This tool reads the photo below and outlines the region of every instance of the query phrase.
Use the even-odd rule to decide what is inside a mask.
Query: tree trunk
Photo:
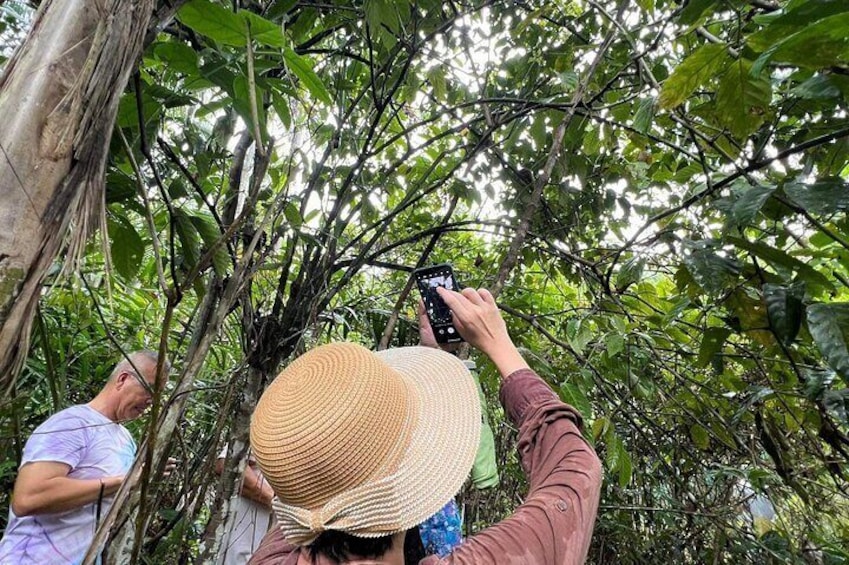
[[[0,131],[0,310],[0,401],[6,400],[27,353],[32,322],[43,281],[70,228],[73,234],[68,257],[73,258],[82,248],[93,221],[100,221],[104,203],[104,172],[107,153],[119,100],[140,52],[154,6],[154,0],[45,0],[41,5],[28,36],[8,64],[0,82],[0,113],[4,123]]]

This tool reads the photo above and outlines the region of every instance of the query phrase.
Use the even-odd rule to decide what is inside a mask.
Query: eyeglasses
[[[151,397],[153,397],[154,393],[153,389],[148,381],[145,379],[134,370],[127,371],[127,373],[132,375]]]

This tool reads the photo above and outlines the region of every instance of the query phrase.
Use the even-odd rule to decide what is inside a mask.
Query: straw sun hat
[[[336,530],[360,537],[386,536],[411,528],[434,514],[460,489],[474,462],[481,428],[481,410],[476,386],[466,366],[452,355],[433,348],[409,347],[373,352],[353,343],[336,343],[315,348],[294,361],[271,383],[256,406],[251,425],[251,444],[256,460],[276,495],[272,505],[278,524],[290,544],[309,545],[325,530]]]

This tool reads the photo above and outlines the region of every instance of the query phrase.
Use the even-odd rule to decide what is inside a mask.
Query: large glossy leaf
[[[637,105],[637,109],[634,116],[634,128],[641,133],[646,133],[650,130],[655,117],[656,105],[656,101],[654,97],[642,98]]]
[[[221,237],[221,233],[212,215],[196,212],[190,216],[190,221],[197,231],[203,243],[203,253],[206,253]],[[230,262],[230,257],[227,251],[227,247],[226,242],[221,242],[212,254],[212,263],[215,270],[219,275],[225,274]]]
[[[735,225],[741,227],[748,226],[754,219],[765,203],[774,192],[776,187],[763,185],[749,186],[748,183],[741,183],[742,190],[737,198],[730,207],[729,214],[729,221]]]
[[[246,10],[241,10],[237,13],[245,22],[247,31],[249,32],[251,38],[259,43],[272,47],[282,48],[289,45],[289,41],[284,36],[280,26],[258,15]]]
[[[797,32],[827,17],[849,11],[849,4],[838,0],[804,0],[788,3],[783,13],[777,13],[767,21],[767,25],[761,30],[749,36],[747,40],[748,45],[757,52],[762,52],[777,44]]]
[[[719,327],[711,327],[706,329],[703,335],[697,362],[697,366],[704,367],[713,361],[714,357],[721,352],[724,344],[729,335],[732,333],[730,329]]]
[[[771,84],[765,77],[752,77],[750,71],[752,66],[750,62],[742,58],[732,63],[721,79],[719,87],[716,93],[716,111],[719,122],[729,129],[734,137],[742,139],[757,130],[764,121],[768,112],[771,101]]]
[[[829,178],[819,180],[810,184],[796,183],[796,182],[785,185],[784,190],[793,201],[806,210],[813,213],[826,215],[841,211],[849,210],[849,183],[839,178]]]
[[[717,255],[710,242],[688,242],[691,251],[683,260],[688,270],[699,285],[708,292],[718,293],[734,282],[738,277],[742,267],[735,258]]]
[[[201,248],[201,240],[197,230],[193,223],[189,214],[179,209],[175,211],[173,219],[175,231],[181,244],[180,249],[182,253],[182,261],[183,267],[187,270],[194,268],[200,258]]]
[[[828,413],[838,421],[844,424],[849,423],[849,389],[844,389],[840,390],[831,390],[824,393],[822,399],[822,403]]]
[[[814,69],[826,68],[832,65],[845,64],[849,59],[849,43],[845,40],[849,35],[849,13],[842,13],[824,18],[794,33],[768,48],[755,62],[752,70],[753,74],[760,74],[765,65],[770,62],[791,64]]]
[[[814,341],[831,368],[835,371],[849,384],[849,348],[847,348],[847,335],[849,335],[849,303],[817,303],[809,306],[807,310],[808,326]]]
[[[578,410],[584,418],[589,419],[592,415],[592,409],[589,400],[586,395],[576,384],[566,382],[560,385],[560,397],[562,401],[572,406]]]
[[[660,106],[664,108],[673,108],[683,103],[692,93],[695,89],[713,79],[717,73],[729,63],[730,59],[725,45],[719,44],[705,44],[693,52],[679,64],[668,78],[663,83],[659,99]]]
[[[629,286],[637,283],[641,280],[646,263],[645,258],[635,257],[624,263],[617,273],[615,283],[617,289],[621,291],[625,289]]]
[[[189,75],[198,74],[198,58],[196,52],[186,44],[178,41],[159,42],[153,46],[153,51],[157,58],[165,62],[169,68]]]
[[[789,286],[770,284],[764,284],[763,293],[766,305],[770,327],[778,339],[786,345],[790,345],[796,337],[801,326],[804,308],[802,301],[804,297],[804,289],[798,285]]]
[[[694,23],[699,20],[700,17],[718,1],[716,0],[689,0],[688,2],[684,3],[678,17],[679,22],[685,25],[689,25]]]
[[[798,277],[817,289],[833,290],[834,286],[827,277],[812,267],[780,250],[758,242],[752,242],[736,237],[726,237],[727,241],[742,249],[750,252],[759,258],[766,261],[779,270],[789,270],[797,273]]]
[[[109,221],[108,226],[111,243],[110,251],[113,265],[118,273],[127,280],[133,280],[140,269],[145,251],[145,245],[142,239],[131,223],[124,216],[120,216],[115,219]]]
[[[839,97],[841,94],[841,90],[831,79],[831,77],[821,74],[817,74],[791,90],[792,94],[804,99],[817,100]]]
[[[191,0],[180,9],[177,15],[180,22],[197,32],[225,45],[238,46],[245,46],[247,39],[245,20],[234,12],[226,9],[220,5],[206,0]]]
[[[803,372],[805,378],[804,391],[805,397],[813,401],[819,400],[836,378],[836,373],[830,370],[804,369]]]
[[[283,57],[289,70],[296,75],[310,93],[319,100],[327,104],[331,104],[332,100],[329,93],[321,80],[313,69],[311,63],[305,58],[299,55],[292,49],[288,48],[283,50]]]
[[[699,449],[704,451],[708,449],[710,445],[710,437],[708,431],[701,424],[693,424],[690,428],[690,436],[694,444]]]

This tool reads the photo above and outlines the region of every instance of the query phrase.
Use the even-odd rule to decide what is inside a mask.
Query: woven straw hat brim
[[[251,425],[251,442],[258,464],[277,495],[272,504],[278,525],[290,543],[308,546],[324,530],[331,529],[362,537],[387,536],[414,527],[437,512],[459,491],[473,464],[478,447],[481,428],[481,408],[476,384],[462,360],[434,348],[410,347],[374,352],[353,343],[338,343],[318,347],[295,361],[270,385],[257,405]]]
[[[418,390],[419,418],[410,440],[409,446],[400,464],[396,482],[403,491],[396,494],[404,500],[404,521],[393,531],[377,531],[374,535],[385,535],[408,529],[419,524],[437,512],[460,490],[474,463],[481,432],[481,407],[476,385],[473,378],[463,362],[452,355],[434,348],[415,346],[381,351],[374,353]],[[364,531],[352,534],[365,535]]]

